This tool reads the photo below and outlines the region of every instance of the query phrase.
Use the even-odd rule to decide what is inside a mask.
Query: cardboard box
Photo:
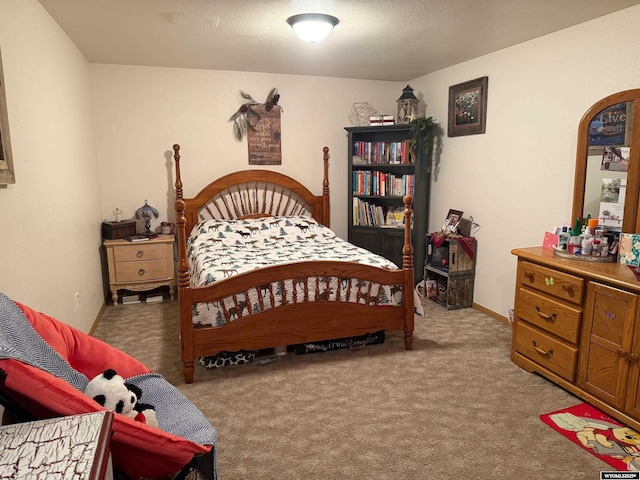
[[[121,239],[126,237],[131,236],[136,234],[136,222],[133,220],[125,220],[117,222],[102,222],[102,234],[104,239]]]

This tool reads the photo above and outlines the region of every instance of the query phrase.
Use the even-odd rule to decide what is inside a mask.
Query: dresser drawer
[[[136,244],[134,245],[125,245],[114,248],[114,258],[116,262],[122,262],[159,259],[165,259],[166,255],[167,249],[165,244]]]
[[[582,310],[580,307],[565,303],[544,295],[528,288],[520,287],[518,291],[518,317],[574,344],[578,344],[582,315]]]
[[[517,280],[520,284],[577,304],[581,304],[584,291],[584,279],[550,268],[524,261],[518,263],[518,278]]]
[[[130,262],[115,262],[115,272],[116,282],[121,283],[126,283],[141,282],[165,279],[171,276],[167,269],[167,263],[165,259],[154,260]]]
[[[574,381],[578,355],[578,351],[576,347],[571,346],[545,333],[538,329],[523,322],[517,322],[516,326],[515,345],[515,350],[531,360],[571,382]]]

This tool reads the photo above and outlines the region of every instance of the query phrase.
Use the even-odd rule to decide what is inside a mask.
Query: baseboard
[[[508,318],[497,313],[485,307],[474,302],[472,305],[472,308],[481,312],[492,318],[493,318],[510,327],[510,324]]]
[[[94,332],[98,325],[106,307],[106,303],[104,301],[96,316],[88,333],[88,335],[93,336]]]

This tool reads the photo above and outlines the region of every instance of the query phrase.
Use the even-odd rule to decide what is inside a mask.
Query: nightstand
[[[141,242],[131,242],[123,239],[105,240],[103,244],[106,250],[109,278],[109,284],[114,306],[118,306],[118,290],[123,289],[139,292],[152,290],[161,286],[168,286],[172,300],[176,284],[173,251],[175,238],[173,234],[163,235]]]

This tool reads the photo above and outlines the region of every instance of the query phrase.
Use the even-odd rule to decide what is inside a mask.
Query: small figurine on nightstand
[[[148,204],[145,198],[145,204],[141,207],[135,212],[135,218],[138,219],[143,218],[145,222],[145,230],[141,235],[150,236],[154,236],[155,234],[150,228],[150,221],[152,216],[157,219],[159,216],[159,211],[153,207]]]
[[[116,223],[120,222],[120,218],[119,218],[122,214],[123,213],[121,209],[117,207],[112,212],[115,217],[115,221]]]

